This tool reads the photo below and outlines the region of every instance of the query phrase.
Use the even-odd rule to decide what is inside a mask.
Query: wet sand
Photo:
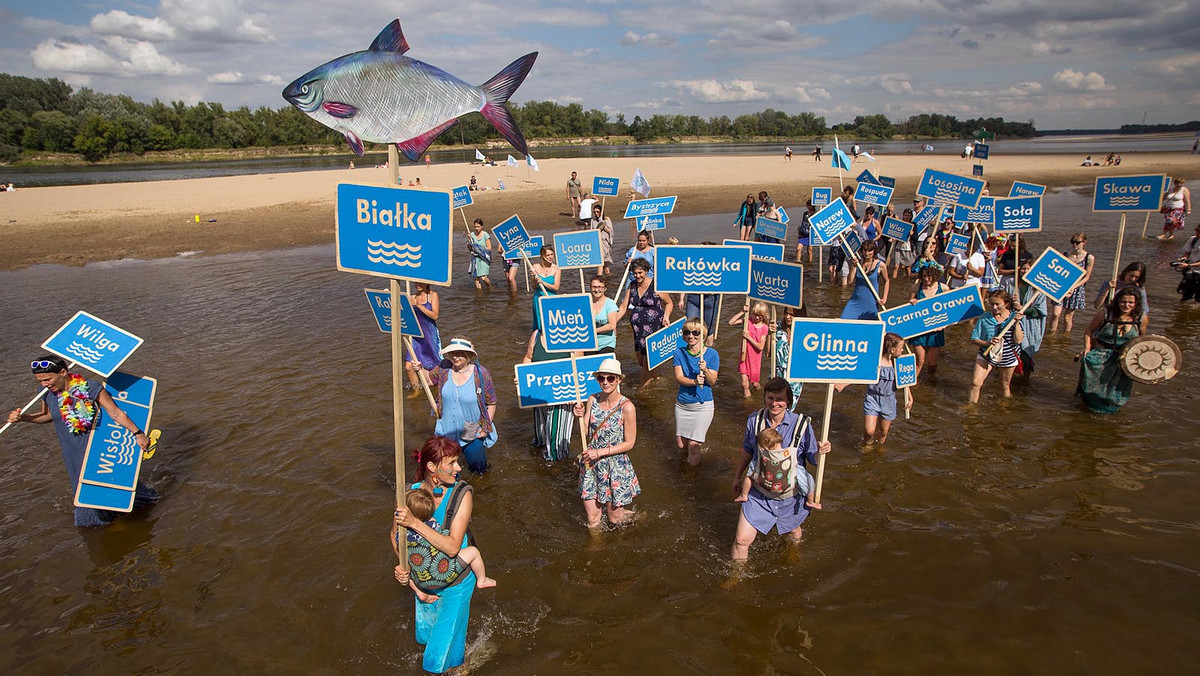
[[[387,169],[363,169],[269,174],[153,182],[31,188],[0,194],[0,226],[5,245],[0,253],[0,269],[11,270],[47,263],[71,265],[126,258],[153,259],[193,252],[209,254],[323,244],[334,240],[334,189],[338,182],[386,183]],[[766,189],[780,206],[801,206],[813,186],[838,186],[838,171],[805,155],[796,155],[791,163],[775,156],[729,157],[548,159],[539,161],[540,171],[461,164],[425,166],[401,164],[403,182],[419,177],[427,187],[446,189],[467,184],[472,175],[491,190],[477,192],[465,215],[482,218],[489,227],[516,213],[532,231],[555,231],[571,227],[565,183],[571,171],[577,171],[585,188],[596,175],[619,177],[625,186],[639,167],[653,187],[653,195],[679,195],[676,215],[724,214],[731,220],[746,194]],[[1092,185],[1096,176],[1159,173],[1189,177],[1200,172],[1200,156],[1183,153],[1127,154],[1119,167],[1081,167],[1078,155],[1001,155],[983,162],[994,195],[1005,195],[1013,179],[1056,187]],[[907,155],[878,157],[876,162],[857,161],[843,179],[848,183],[864,169],[897,179],[897,204],[907,202],[926,167],[970,176],[972,161],[953,156]],[[609,212],[618,216],[627,201],[627,186],[621,196],[607,199]],[[502,179],[508,189],[493,190]]]

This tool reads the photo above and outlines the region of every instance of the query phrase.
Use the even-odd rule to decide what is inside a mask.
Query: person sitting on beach
[[[477,182],[476,175],[471,175],[469,183],[469,191],[478,191],[479,189]]]
[[[431,603],[438,600],[435,592],[448,586],[457,580],[462,571],[468,568],[476,575],[476,589],[496,587],[497,581],[487,576],[481,551],[475,546],[462,547],[454,557],[444,553],[433,546],[414,529],[407,527],[405,540],[407,556],[411,567],[408,584],[421,603]],[[428,488],[422,487],[405,492],[405,503],[410,515],[443,535],[449,535],[449,528],[441,528],[433,518],[435,502],[432,492]],[[399,526],[395,525],[392,541],[398,555],[399,541]],[[424,588],[417,585],[418,578]],[[401,573],[397,564],[397,576]]]
[[[828,441],[818,443],[809,417],[790,411],[794,402],[792,392],[787,380],[777,377],[768,381],[763,388],[764,407],[748,417],[743,442],[743,453],[735,474],[733,489],[739,498],[743,495],[744,476],[753,469],[752,484],[745,494],[735,532],[731,555],[734,560],[747,560],[749,548],[759,533],[768,534],[774,527],[780,535],[788,535],[793,544],[799,544],[802,535],[801,526],[812,509],[820,509],[820,504],[808,499],[807,485],[799,482],[808,480],[804,464],[817,465],[818,455],[830,452],[831,446]],[[761,439],[772,443],[769,450],[779,450],[785,443],[789,452],[785,458],[766,456],[760,451],[760,432],[772,430],[776,434]]]
[[[1092,166],[1096,166],[1096,163],[1092,159],[1089,154],[1082,163],[1081,166],[1091,167]]]

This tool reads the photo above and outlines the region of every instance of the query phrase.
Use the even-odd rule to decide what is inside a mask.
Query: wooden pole
[[[428,377],[423,368],[418,367],[417,371],[419,381],[421,384],[432,409],[436,411],[437,406],[436,401],[431,391]],[[415,352],[412,340],[410,336],[402,336],[410,355],[411,354],[415,356]]]
[[[1127,212],[1122,212],[1119,226],[1117,246],[1114,258],[1113,269],[1111,280],[1114,284],[1118,279],[1124,234],[1126,223]]]
[[[1014,310],[1010,319],[1002,329],[996,335],[1002,339],[999,343],[988,348],[988,356],[995,360],[1001,356],[1003,345],[1003,338],[1017,323]],[[1028,307],[1034,305],[1043,293],[1039,290],[1030,297],[1029,302],[1023,306]],[[1019,301],[1019,288],[1017,291]]]
[[[825,406],[820,439],[820,443],[823,444],[828,441],[830,423],[835,387],[833,383],[829,383],[827,387]],[[822,489],[824,472],[826,461],[826,454],[818,453],[818,467],[813,501],[817,503],[821,502]]]
[[[629,279],[629,274],[634,257],[631,256],[625,267],[621,280],[617,289],[616,298],[619,300],[622,296],[624,288]]]
[[[767,380],[776,376],[777,363],[776,356],[776,331],[773,327],[769,332],[770,366],[770,376]],[[777,321],[777,313],[775,304],[770,304],[770,325],[775,325]]]
[[[586,293],[589,291],[585,287],[584,272],[582,268],[578,269],[581,289],[581,293]]]
[[[1147,229],[1150,218],[1151,212],[1147,212],[1146,215],[1143,229],[1142,234],[1142,239],[1146,238]]]
[[[573,352],[571,358],[572,377],[575,383],[576,403],[585,403],[581,391],[581,384],[576,361]],[[586,432],[586,428],[583,417],[577,417],[580,432],[581,450],[581,459],[588,446],[588,441]],[[585,467],[590,468],[590,463],[584,461]]]
[[[390,333],[392,357],[394,447],[396,488],[395,492],[396,508],[400,509],[406,504],[404,499],[406,484],[405,468],[404,419],[403,405],[404,401],[404,384],[402,342],[399,328],[401,324],[400,311],[400,291],[399,282],[393,278],[390,282],[392,333]],[[408,561],[403,549],[400,549],[399,564],[402,570],[408,571]]]
[[[819,283],[823,283],[823,270],[824,266],[823,259],[823,253],[824,247],[819,245],[818,250],[818,279]]]
[[[715,341],[719,332],[720,322],[720,317],[722,310],[723,298],[724,294],[718,294],[718,303],[715,311],[713,333],[713,340]],[[703,302],[701,303],[700,312],[702,324],[704,322],[704,311]],[[701,297],[702,302],[704,297]]]

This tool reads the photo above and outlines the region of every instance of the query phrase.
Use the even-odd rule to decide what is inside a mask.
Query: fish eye
[[[301,92],[306,93],[309,91],[309,86],[306,84],[301,87]]]

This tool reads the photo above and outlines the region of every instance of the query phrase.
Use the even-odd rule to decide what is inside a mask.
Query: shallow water
[[[1123,258],[1150,264],[1151,329],[1174,338],[1185,354],[1184,371],[1168,384],[1136,387],[1132,402],[1112,417],[1087,413],[1072,399],[1084,316],[1070,337],[1048,337],[1034,377],[1005,402],[989,380],[980,407],[964,407],[973,353],[963,328],[951,330],[936,386],[921,385],[911,421],[897,421],[886,451],[859,451],[862,387],[835,396],[823,510],[808,521],[798,559],[779,537],[759,537],[742,580],[732,586],[727,558],[737,516],[729,491],[745,418],[752,410],[736,383],[736,329],[722,327],[718,343],[726,365],[716,389],[718,412],[702,466],[689,469],[673,447],[673,387],[662,381],[632,392],[642,432],[633,458],[644,491],[635,504],[646,516],[633,527],[588,537],[570,465],[547,466],[528,446],[532,415],[516,408],[508,375],[528,336],[529,296],[474,292],[461,277],[442,297],[442,335],[472,336],[498,383],[500,443],[489,453],[494,471],[471,480],[477,498],[473,526],[498,589],[476,593],[467,660],[482,674],[702,673],[719,674],[1183,672],[1196,663],[1200,508],[1194,452],[1200,408],[1195,386],[1200,306],[1180,307],[1166,262],[1179,245],[1140,239],[1141,217],[1131,217]],[[4,433],[0,498],[0,667],[9,673],[363,673],[419,671],[420,653],[412,637],[412,597],[390,578],[394,557],[386,543],[393,493],[388,340],[375,326],[361,291],[382,281],[335,271],[333,247],[0,272],[0,399],[15,407],[34,394],[25,366],[43,339],[81,308],[145,337],[127,369],[160,379],[153,426],[163,429],[163,446],[142,472],[165,496],[154,510],[99,532],[71,526],[70,496],[52,432],[24,424]],[[1087,229],[1100,278],[1110,271],[1118,216],[1091,213],[1089,189],[1047,197],[1047,230],[1030,241],[1066,250],[1070,231]],[[673,219],[670,233],[686,241],[727,237],[731,215]],[[817,283],[814,269],[805,292],[812,316],[837,316],[849,291]],[[433,428],[420,405],[408,405],[406,435],[414,444]],[[627,372],[636,374],[629,330],[621,326],[618,350]],[[802,396],[802,410],[820,415],[825,390],[813,385]],[[628,230],[618,226],[618,248],[628,246]]]

